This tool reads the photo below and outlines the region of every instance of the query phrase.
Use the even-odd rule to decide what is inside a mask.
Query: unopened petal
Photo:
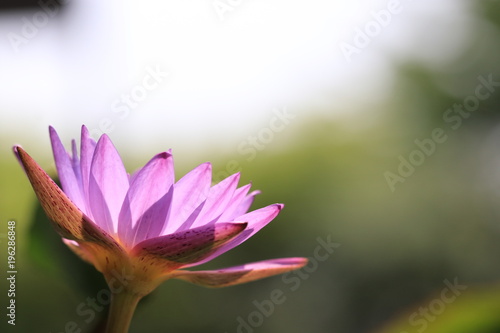
[[[245,211],[241,214],[239,208],[241,204],[246,198],[248,192],[252,184],[247,184],[235,190],[233,196],[230,201],[230,202],[220,217],[220,220],[226,221],[230,221],[237,217],[247,212]]]
[[[248,212],[255,198],[255,196],[261,193],[260,191],[256,190],[257,191],[253,191],[249,194],[241,201],[232,214],[233,214],[233,218],[236,218]]]
[[[280,259],[276,259],[261,261],[233,267],[216,270],[196,271],[188,271],[178,270],[171,274],[172,278],[181,279],[195,284],[213,288],[230,286],[249,282],[298,269],[307,264],[307,258],[284,258]]]
[[[211,188],[198,216],[194,219],[188,219],[178,230],[185,230],[189,228],[197,227],[211,223],[216,222],[229,204],[238,184],[238,182],[241,174],[237,173],[228,177]]]
[[[154,157],[142,168],[138,172],[131,180],[130,187],[120,213],[118,229],[120,238],[129,246],[137,243],[143,240],[159,236],[163,228],[168,213],[171,206],[172,194],[172,186],[174,182],[174,170],[172,156],[169,152],[165,152],[159,154]]]
[[[203,163],[182,177],[179,181],[174,184],[174,189],[172,201],[172,210],[162,233],[162,235],[173,233],[178,230],[181,225],[192,215],[200,204],[205,201],[210,189],[212,173],[212,168],[210,163]]]
[[[89,202],[94,220],[100,226],[110,234],[115,234],[117,231],[118,220],[120,211],[129,187],[128,176],[121,159],[118,153],[109,138],[104,134],[97,143],[91,165],[89,184]]]
[[[80,163],[82,183],[82,191],[87,207],[87,212],[91,218],[92,216],[89,201],[89,184],[91,165],[96,145],[96,143],[90,136],[88,129],[84,126],[82,126],[81,131],[80,154]]]
[[[81,209],[85,211],[85,205],[81,185],[81,179],[79,171],[75,174],[75,169],[79,169],[77,158],[74,153],[73,160],[65,149],[57,133],[53,127],[49,127],[50,136],[54,158],[62,188],[69,198]]]

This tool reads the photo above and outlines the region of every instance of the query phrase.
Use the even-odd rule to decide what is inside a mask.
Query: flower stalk
[[[121,292],[117,293],[113,293],[111,297],[111,301],[106,329],[106,333],[127,333],[134,313],[141,296],[125,290]]]

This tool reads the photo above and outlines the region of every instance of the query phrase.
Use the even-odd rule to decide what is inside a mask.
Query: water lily
[[[56,131],[50,126],[50,138],[62,191],[42,168],[18,145],[13,149],[22,165],[44,210],[66,245],[84,260],[90,263],[103,274],[112,292],[112,297],[107,332],[126,332],[138,301],[153,290],[163,281],[174,278],[209,287],[224,287],[247,282],[300,268],[308,262],[305,258],[286,258],[261,261],[223,269],[194,271],[187,269],[207,262],[244,242],[275,218],[283,208],[283,204],[274,204],[252,211],[248,211],[258,191],[249,192],[250,184],[238,187],[239,173],[234,174],[212,186],[211,163],[203,163],[175,182],[172,151],[163,152],[156,155],[143,167],[131,174],[127,173],[120,157],[106,133],[96,143],[90,136],[87,128],[82,126],[80,152],[78,156],[76,141],[72,141],[71,154],[66,151]]]

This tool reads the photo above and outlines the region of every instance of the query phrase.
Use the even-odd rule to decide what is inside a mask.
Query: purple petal
[[[49,127],[50,137],[56,166],[61,184],[64,191],[71,200],[81,209],[85,211],[86,209],[81,189],[81,183],[80,174],[75,174],[75,171],[78,167],[78,162],[77,157],[73,154],[73,159],[68,155],[57,133],[53,127]]]
[[[179,230],[185,230],[189,228],[202,226],[208,223],[216,222],[222,214],[230,202],[236,189],[240,176],[239,172],[228,177],[219,183],[210,188],[207,198],[198,216],[193,220],[188,219],[180,228]]]
[[[173,278],[177,278],[199,285],[207,287],[223,287],[245,283],[298,269],[307,264],[308,260],[305,258],[283,258],[281,259],[276,259],[261,261],[233,267],[216,270],[198,271],[184,271],[180,270],[173,273]]]
[[[248,184],[241,187],[236,190],[233,195],[229,204],[223,212],[221,216],[220,215],[220,220],[225,221],[232,221],[236,217],[246,213],[246,211],[243,213],[239,213],[239,207],[244,199],[245,200],[247,194],[252,184]]]
[[[89,184],[89,203],[94,221],[110,234],[116,234],[118,221],[120,211],[129,187],[128,177],[119,154],[106,134],[104,134],[97,143],[91,165]]]
[[[87,205],[87,212],[90,217],[92,217],[89,201],[89,188],[90,172],[92,160],[96,146],[96,142],[91,138],[87,129],[84,125],[81,129],[80,158],[80,162],[82,185],[82,190],[86,205]]]
[[[71,164],[76,177],[77,177],[77,179],[81,189],[81,173],[80,164],[76,143],[77,142],[73,139],[71,142],[71,152],[72,150],[71,159]]]
[[[163,264],[178,268],[187,264],[196,262],[208,256],[218,248],[232,239],[243,231],[247,225],[246,223],[218,223],[208,226],[204,226],[146,240],[138,244],[132,249],[131,253],[139,257],[141,261],[148,260],[152,260],[158,264],[158,258],[169,261]]]
[[[211,260],[235,247],[239,245],[251,237],[276,217],[283,207],[283,204],[273,204],[238,217],[235,221],[248,222],[248,227],[243,232],[226,244],[222,246],[210,255],[197,263],[189,265],[188,267],[202,264]]]
[[[233,219],[246,213],[247,213],[253,202],[255,198],[255,196],[261,193],[261,192],[257,190],[252,192],[247,196],[246,196],[244,200],[238,205],[233,213]]]
[[[122,240],[129,246],[131,246],[145,239],[158,236],[162,230],[168,213],[171,206],[172,194],[172,186],[174,182],[174,169],[171,153],[163,152],[154,157],[131,178],[131,183],[124,203],[121,210],[119,219],[118,232]]]
[[[248,229],[253,229],[252,235],[256,233],[276,217],[283,208],[285,204],[274,204],[267,206],[245,214],[240,216],[235,220],[248,222]]]
[[[172,201],[172,209],[169,217],[164,229],[161,234],[164,235],[172,233],[178,230],[179,228],[195,210],[206,198],[209,192],[211,183],[211,175],[212,169],[210,163],[203,163],[188,173],[177,182],[174,185],[174,189]]]

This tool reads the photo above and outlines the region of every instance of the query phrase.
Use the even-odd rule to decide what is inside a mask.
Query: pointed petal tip
[[[24,165],[24,163],[22,157],[22,156],[27,155],[28,155],[24,149],[23,149],[21,145],[14,145],[12,148],[14,153],[21,164]]]
[[[19,150],[23,150],[21,145],[14,145],[12,148],[14,154],[18,162],[21,166],[24,170],[25,169],[23,161],[21,159],[19,152]]]
[[[212,174],[212,166],[211,162],[204,162],[196,167],[195,169],[199,169],[201,171]]]
[[[236,188],[241,177],[241,173],[239,172],[235,172],[237,173],[232,174],[221,180],[214,179],[212,180],[213,184],[212,188],[214,188],[216,186],[222,186],[222,184],[228,184],[226,185],[232,184],[236,184]]]
[[[98,144],[101,141],[107,142],[111,142],[111,140],[107,134],[108,133],[104,133],[99,137]]]
[[[66,152],[61,140],[56,130],[51,126],[49,126],[49,135],[52,148],[54,154],[54,158],[58,152],[61,156],[65,154]]]
[[[166,159],[173,156],[171,152],[171,149],[168,149],[170,150],[164,152],[158,153],[155,157],[159,158]]]
[[[203,166],[208,170],[210,170],[211,172],[212,166],[211,162],[205,162],[201,164],[200,167]]]
[[[255,190],[251,192],[246,196],[249,197],[253,197],[262,193],[260,190]],[[248,185],[252,185],[251,183]]]
[[[59,136],[56,130],[53,126],[49,125],[49,135],[52,146],[53,146],[56,140],[59,141],[60,141]]]
[[[52,139],[52,136],[57,135],[57,132],[53,126],[49,125],[49,134]]]
[[[238,188],[239,191],[244,190],[248,191],[251,187],[252,184],[250,183],[243,185],[242,186]],[[247,196],[251,194],[251,193],[247,195]]]
[[[102,133],[97,140],[96,145],[101,145],[108,146],[110,145],[114,147],[114,145],[112,141],[108,135],[107,133]],[[90,133],[89,134],[89,138],[91,138]]]
[[[85,125],[82,125],[81,128],[81,136],[82,142],[84,138],[86,138],[90,137],[90,133],[88,129]]]
[[[84,124],[83,126],[82,124],[80,137],[81,139],[81,144],[82,146],[89,145],[88,149],[92,148],[90,147],[95,147],[96,143],[96,139],[93,137],[91,136],[93,135]],[[98,135],[97,140],[100,139],[100,135]]]

